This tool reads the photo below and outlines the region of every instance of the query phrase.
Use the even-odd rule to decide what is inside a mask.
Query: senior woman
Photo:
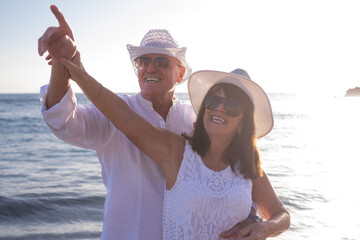
[[[202,71],[194,73],[189,79],[189,91],[190,99],[195,110],[198,114],[193,136],[181,136],[167,130],[156,127],[137,114],[119,97],[104,87],[88,74],[82,66],[79,51],[72,61],[61,59],[61,61],[69,71],[72,79],[77,83],[86,95],[99,110],[142,151],[161,166],[166,180],[163,216],[163,239],[220,239],[222,232],[228,229],[249,215],[253,198],[264,214],[266,221],[250,224],[241,231],[239,238],[249,236],[247,239],[265,239],[270,236],[275,236],[286,230],[290,223],[290,215],[276,195],[260,165],[260,158],[255,139],[270,133],[273,125],[273,119],[270,103],[266,94],[257,84],[250,80],[245,71],[237,71],[230,73],[211,71]],[[146,67],[141,64],[147,64],[139,59],[136,63],[141,67]]]

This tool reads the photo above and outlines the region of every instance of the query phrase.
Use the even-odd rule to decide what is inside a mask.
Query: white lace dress
[[[242,174],[236,174],[232,171],[230,166],[219,172],[213,171],[205,166],[200,156],[192,151],[190,144],[187,141],[183,158],[176,182],[171,190],[165,190],[163,217],[163,240],[170,240],[184,239],[202,240],[220,239],[219,234],[243,220],[249,215],[251,207],[252,201],[251,195],[252,183],[250,179],[244,179]]]

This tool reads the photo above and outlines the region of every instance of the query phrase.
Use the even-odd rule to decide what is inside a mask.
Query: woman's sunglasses
[[[158,68],[163,69],[167,69],[169,66],[170,62],[172,62],[177,65],[177,66],[182,67],[182,66],[178,64],[166,57],[156,57],[153,61],[155,67]],[[141,71],[147,68],[149,65],[151,61],[151,58],[144,56],[142,56],[135,59],[135,67],[140,71]]]
[[[219,96],[213,95],[207,95],[204,100],[204,105],[207,109],[211,109],[211,110],[216,108],[222,103],[223,103],[223,107],[227,115],[232,116],[230,117],[235,117],[237,116],[244,111],[244,107],[238,102],[232,99],[224,98]]]

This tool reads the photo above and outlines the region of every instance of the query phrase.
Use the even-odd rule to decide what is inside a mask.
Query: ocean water
[[[289,240],[312,239],[332,239],[351,240],[360,239],[360,194],[358,184],[358,176],[360,156],[360,98],[298,96],[289,94],[269,94],[273,109],[275,121],[274,130],[267,136],[257,141],[261,153],[263,165],[276,192],[291,214],[291,228],[275,239]],[[42,119],[38,94],[0,94],[0,240],[22,240],[99,239],[101,232],[103,215],[102,214],[105,195],[105,189],[102,183],[100,165],[94,152],[71,146],[54,137]],[[79,103],[88,103],[87,99],[81,94],[77,96]],[[178,94],[179,98],[188,101],[186,94]]]

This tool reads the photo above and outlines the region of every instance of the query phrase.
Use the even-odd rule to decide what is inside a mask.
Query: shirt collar
[[[142,97],[140,92],[136,94],[136,97],[138,100],[139,101],[143,104],[149,107],[153,108],[153,105],[151,101],[147,100]],[[173,100],[172,101],[172,105],[170,109],[175,106],[178,102],[179,102],[181,101],[174,96]]]

